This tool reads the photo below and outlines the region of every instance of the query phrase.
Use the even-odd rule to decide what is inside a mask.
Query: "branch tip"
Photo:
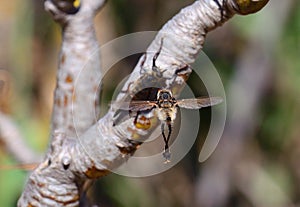
[[[268,2],[270,0],[234,0],[235,5],[234,6],[234,10],[239,14],[244,15],[251,14],[257,12],[263,8]]]

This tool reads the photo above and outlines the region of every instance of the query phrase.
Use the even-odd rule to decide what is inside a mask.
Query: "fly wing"
[[[176,106],[178,106],[182,108],[193,109],[199,109],[205,107],[216,105],[222,102],[224,100],[220,97],[211,97],[207,98],[201,98],[185,99],[177,100]]]
[[[130,111],[136,112],[141,111],[145,111],[150,110],[156,107],[156,102],[154,101],[132,101],[130,102],[116,102],[112,104],[112,107],[118,109]]]

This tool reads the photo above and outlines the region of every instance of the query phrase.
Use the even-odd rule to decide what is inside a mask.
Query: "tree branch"
[[[59,59],[59,63],[57,75],[57,86],[55,91],[52,121],[52,133],[55,131],[63,133],[71,137],[75,137],[80,135],[97,121],[99,111],[98,110],[99,89],[98,85],[101,77],[100,62],[98,51],[99,46],[97,41],[93,23],[93,19],[96,13],[104,5],[104,0],[96,0],[98,1],[87,0],[83,1],[78,7],[78,13],[74,15],[69,15],[63,11],[74,12],[73,5],[69,5],[72,1],[66,3],[65,7],[59,5],[65,1],[50,1],[45,1],[45,9],[50,12],[55,20],[61,24],[63,31],[63,39]],[[64,11],[59,10],[60,8]]]
[[[79,125],[79,131],[83,132],[92,122],[90,118],[80,117],[81,103],[77,105],[76,100],[83,101],[76,95],[74,104],[78,106],[75,116],[75,124],[83,122],[74,127],[69,102],[73,99],[67,87],[76,86],[80,89],[91,82],[88,78],[89,73],[79,78],[84,80],[79,86],[69,84],[67,70],[71,70],[71,66],[78,67],[71,64],[76,59],[68,59],[71,51],[87,60],[91,56],[91,52],[86,53],[86,45],[94,45],[94,39],[90,42],[85,36],[94,31],[92,23],[92,17],[104,1],[84,0],[77,14],[68,15],[60,11],[56,5],[46,0],[45,6],[63,26],[63,41],[69,41],[76,46],[65,47],[63,42],[60,64],[60,71],[58,71],[58,86],[55,93],[55,101],[60,100],[61,108],[57,102],[53,114],[52,143],[45,160],[30,176],[23,193],[18,203],[19,206],[77,206],[79,202],[79,187],[85,179],[101,177],[124,162],[132,155],[139,145],[156,126],[155,121],[156,117],[152,114],[147,115],[147,124],[139,117],[134,123],[134,118],[130,118],[117,125],[113,124],[115,115],[122,115],[118,110],[112,107],[105,116],[83,133],[76,139],[74,132]],[[120,93],[117,97],[117,101],[129,100],[137,92],[154,84],[158,87],[171,89],[178,95],[192,69],[187,66],[193,62],[201,49],[207,32],[220,25],[235,14],[239,12],[238,1],[221,1],[208,0],[204,1],[198,1],[182,10],[162,28],[137,65]],[[157,69],[152,71],[153,58],[162,46],[156,62]],[[91,106],[86,101],[84,111]],[[94,64],[89,64],[84,68],[93,68]],[[91,94],[90,89],[82,89],[86,93]],[[252,12],[252,5],[247,8]],[[268,3],[267,0],[258,2]],[[74,93],[77,94],[76,87]],[[81,42],[78,46],[77,41]]]
[[[238,59],[236,73],[233,78],[229,87],[227,98],[228,104],[228,111],[227,124],[218,148],[199,176],[196,191],[197,205],[205,207],[220,206],[225,203],[229,198],[230,192],[236,180],[237,168],[235,166],[244,152],[244,147],[252,136],[256,126],[260,102],[269,86],[272,75],[272,65],[273,61],[269,58],[274,50],[275,42],[277,42],[285,22],[286,15],[291,7],[292,3],[278,1],[274,3],[273,11],[269,11],[269,14],[272,15],[272,21],[276,23],[277,28],[272,30],[266,31],[262,29],[266,26],[258,22],[263,32],[253,37],[251,42],[249,42],[247,48]],[[273,17],[274,13],[280,14]],[[248,173],[249,177],[252,173]]]
[[[1,112],[0,113],[0,139],[4,146],[7,151],[14,156],[17,161],[21,163],[35,163],[39,161],[41,157],[39,156],[41,155],[36,154],[28,147],[24,141],[24,137],[23,137],[13,121],[7,116]]]

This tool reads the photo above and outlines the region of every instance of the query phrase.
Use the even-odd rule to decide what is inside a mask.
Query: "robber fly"
[[[173,96],[171,91],[167,89],[159,89],[157,93],[157,97],[155,101],[145,100],[146,101],[140,100],[134,100],[129,103],[123,102],[119,102],[121,103],[114,105],[120,109],[127,110],[130,112],[137,112],[137,117],[140,112],[146,111],[150,111],[155,110],[158,118],[161,122],[161,132],[165,143],[163,157],[167,160],[164,162],[170,162],[170,158],[171,156],[169,148],[169,140],[171,135],[172,129],[172,125],[176,117],[178,107],[182,108],[191,109],[199,109],[205,107],[212,106],[220,103],[224,100],[221,97],[199,98],[184,99],[176,100]],[[165,130],[166,125],[168,129],[168,133],[166,137]]]

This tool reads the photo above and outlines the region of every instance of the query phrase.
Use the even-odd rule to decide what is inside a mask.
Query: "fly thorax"
[[[169,108],[173,107],[173,103],[169,101],[161,101],[158,103],[160,109],[161,108]]]

